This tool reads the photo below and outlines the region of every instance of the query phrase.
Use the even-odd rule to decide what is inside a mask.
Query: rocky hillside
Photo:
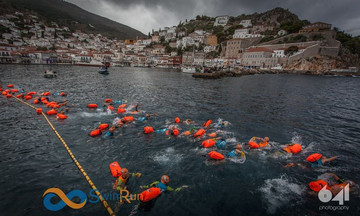
[[[219,43],[232,38],[235,30],[242,27],[239,23],[243,20],[251,20],[253,25],[262,25],[270,27],[270,28],[261,34],[271,36],[276,35],[278,31],[282,29],[286,30],[290,33],[296,32],[300,29],[305,25],[310,22],[306,20],[300,20],[298,16],[286,9],[280,8],[274,8],[274,9],[261,13],[255,13],[247,15],[243,14],[238,16],[230,16],[228,24],[225,27],[221,26],[214,26],[215,17],[201,16],[200,15],[196,16],[196,19],[189,20],[185,20],[185,22],[180,22],[178,26],[181,31],[185,31],[189,34],[196,30],[202,29],[200,30],[211,31],[218,36]]]
[[[145,36],[141,32],[130,27],[86,11],[75,5],[61,0],[0,0],[0,10],[1,14],[11,13],[17,11],[24,12],[31,11],[32,14],[36,14],[42,19],[48,20],[50,22],[54,21],[60,25],[67,26],[72,30],[80,30],[85,33],[100,34],[109,38],[126,39],[131,38],[135,38],[138,36]]]

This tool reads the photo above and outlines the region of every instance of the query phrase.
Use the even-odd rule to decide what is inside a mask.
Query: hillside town
[[[99,66],[104,62],[110,62],[112,66],[147,67],[173,68],[188,67],[211,68],[218,70],[225,69],[235,70],[241,68],[270,69],[280,69],[285,68],[299,60],[316,56],[326,56],[335,59],[339,54],[341,43],[336,40],[336,33],[331,24],[320,22],[306,23],[298,30],[291,32],[282,28],[277,13],[262,20],[243,19],[235,20],[226,15],[214,18],[203,16],[198,16],[193,20],[180,22],[178,26],[167,27],[155,30],[145,36],[123,40],[110,39],[99,34],[95,35],[72,30],[65,26],[60,26],[55,22],[45,21],[34,15],[17,12],[0,16],[1,37],[0,42],[0,63],[23,64],[67,64],[89,66]],[[205,21],[207,26],[193,25]],[[336,68],[336,65],[329,65],[328,69]]]

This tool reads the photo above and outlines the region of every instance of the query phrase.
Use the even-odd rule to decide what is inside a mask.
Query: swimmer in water
[[[319,177],[317,181],[309,182],[309,186],[311,190],[309,193],[313,195],[315,195],[322,189],[323,189],[326,185],[328,190],[330,190],[333,195],[334,196],[340,192],[342,190],[349,184],[349,188],[350,192],[355,186],[357,186],[353,181],[349,180],[343,180],[333,173],[325,173],[320,176]]]
[[[267,146],[269,143],[269,137],[259,138],[261,137],[252,137],[249,141],[248,143],[250,147],[250,148],[255,149]]]
[[[321,157],[313,162],[307,161],[308,163],[304,164],[306,165],[299,163],[290,163],[285,165],[284,167],[293,167],[298,166],[304,169],[305,168],[309,167],[314,168],[318,167],[335,160],[339,156],[335,156],[328,158],[326,156],[322,156],[321,154]]]
[[[320,159],[313,164],[312,165],[311,163],[312,167],[320,166],[321,165],[325,165],[323,164],[328,163],[338,158],[336,157],[338,156],[335,156],[328,158],[326,156],[322,156],[321,159]]]
[[[182,190],[183,188],[187,188],[189,186],[185,185],[184,185],[175,189],[174,189],[169,186],[168,185],[169,181],[169,177],[167,175],[163,175],[160,180],[160,182],[158,181],[156,181],[148,185],[142,186],[139,187],[142,189],[147,189],[151,187],[156,187],[160,189],[162,193],[163,192],[168,191],[172,192],[173,191],[178,192]]]
[[[137,103],[137,104],[130,107],[129,110],[135,109],[135,110],[128,113],[132,114],[137,114],[141,112],[141,110],[139,110],[139,107],[140,103]]]
[[[116,190],[125,190],[128,188],[125,186],[129,179],[129,177],[136,177],[140,178],[141,177],[141,173],[129,173],[128,169],[124,168],[121,169],[121,174],[117,180],[115,182],[113,186],[113,189]]]
[[[245,158],[245,154],[242,149],[242,147],[239,143],[238,145],[236,145],[235,149],[228,153],[227,156],[230,157],[241,156],[239,157]]]
[[[157,114],[147,114],[143,117],[140,117],[136,120],[140,121],[144,121],[148,119],[153,116],[157,116]]]
[[[183,123],[188,125],[196,123],[194,122],[196,121],[192,121],[191,119],[185,119],[187,120],[183,121]]]

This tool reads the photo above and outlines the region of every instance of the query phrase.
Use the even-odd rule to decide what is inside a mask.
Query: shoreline
[[[321,72],[305,70],[304,71],[300,70],[241,70],[237,72],[231,71],[222,71],[211,73],[194,73],[192,76],[195,78],[214,79],[218,79],[224,77],[237,77],[249,75],[270,74],[282,74],[303,75],[324,76],[334,76],[355,77],[360,77],[360,72],[335,72],[329,71],[325,72]]]
[[[237,77],[249,75],[268,74],[285,74],[302,75],[325,76],[335,76],[356,77],[360,77],[360,72],[345,72],[325,71],[323,72],[307,70],[270,70],[246,69],[248,70],[230,71],[220,71],[209,73],[194,73],[191,75],[195,78],[212,79],[218,79],[224,77]],[[38,66],[42,65],[53,66],[70,66],[91,67],[99,67],[94,65],[78,64],[56,63],[58,64],[36,64],[14,63],[0,63],[0,65],[7,65]],[[115,68],[150,68],[148,67],[134,67],[122,66],[124,67],[112,66]],[[178,70],[173,68],[150,67],[153,69],[161,69]]]

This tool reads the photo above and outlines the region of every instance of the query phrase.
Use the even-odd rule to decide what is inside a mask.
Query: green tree
[[[281,24],[280,28],[285,30],[289,32],[290,33],[297,33],[305,24],[305,22],[301,21],[295,21],[293,22],[288,22]]]
[[[183,52],[182,48],[180,47],[178,48],[177,49],[177,54],[178,56],[182,56]]]
[[[290,56],[297,52],[299,49],[297,46],[290,46],[290,47],[286,49],[284,53],[286,54],[284,55],[289,55]]]
[[[165,42],[165,37],[163,36],[160,37],[160,42],[163,43]]]

